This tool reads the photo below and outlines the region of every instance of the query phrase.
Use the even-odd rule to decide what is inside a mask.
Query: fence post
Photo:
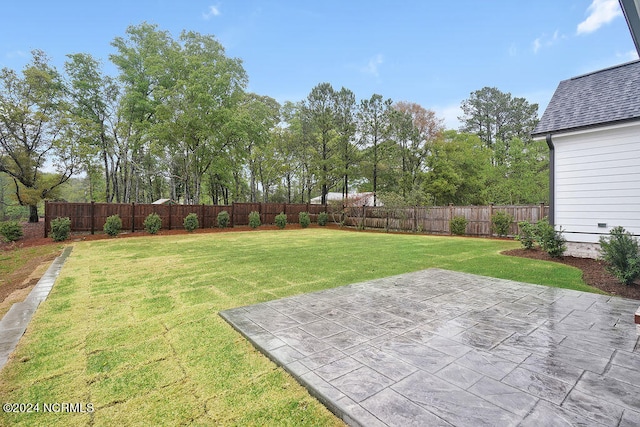
[[[386,223],[385,230],[388,234],[389,231],[389,211],[387,208],[386,213]]]
[[[132,218],[131,216],[132,221],[131,228],[131,232],[134,233],[135,231],[135,202],[132,202]]]
[[[232,202],[231,207],[231,211],[230,215],[231,219],[231,227],[233,228],[235,225],[235,220],[234,222],[235,216],[234,210],[235,202]]]
[[[206,228],[205,217],[205,207],[204,202],[201,206],[202,228]]]
[[[362,218],[361,227],[363,231],[365,229],[366,211],[366,205],[363,205],[362,208]]]
[[[90,227],[91,235],[94,235],[95,233],[95,203],[92,199],[91,203],[90,212]]]
[[[540,202],[539,219],[540,219],[544,218],[545,204],[544,202]]]
[[[453,218],[453,203],[449,203],[449,220],[447,225],[449,229],[449,235],[450,235],[454,234],[451,232],[450,223]]]
[[[48,209],[48,202],[49,201],[45,200],[44,207],[45,211],[44,226],[44,238],[47,238],[48,236],[47,232],[48,234],[47,228],[48,230],[48,225],[50,221]]]
[[[168,229],[171,230],[172,228],[172,201],[169,201],[168,206]]]
[[[416,234],[418,230],[417,221],[417,206],[415,206],[413,207],[414,225],[414,231]]]
[[[489,214],[488,233],[489,237],[492,237],[493,235],[492,230],[492,219],[494,212],[494,203],[490,203],[489,206]]]

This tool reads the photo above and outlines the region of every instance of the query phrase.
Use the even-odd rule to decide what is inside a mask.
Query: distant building
[[[153,202],[152,203],[152,204],[159,205],[165,205],[176,204],[170,199],[159,199]]]

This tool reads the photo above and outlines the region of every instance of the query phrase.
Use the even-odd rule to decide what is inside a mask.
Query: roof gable
[[[640,60],[624,64],[576,77],[560,82],[540,121],[532,133],[533,137],[548,134],[636,119],[640,119]]]

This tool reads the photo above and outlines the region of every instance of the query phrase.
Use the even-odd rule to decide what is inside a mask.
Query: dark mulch
[[[552,258],[545,252],[539,249],[532,249],[530,250],[520,249],[502,252],[506,255],[557,262],[578,268],[583,271],[583,279],[585,283],[613,295],[640,300],[640,280],[636,280],[635,284],[628,286],[620,283],[616,278],[606,271],[604,262],[598,260],[568,256],[557,258]]]

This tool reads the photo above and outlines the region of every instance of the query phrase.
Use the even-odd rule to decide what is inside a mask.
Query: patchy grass
[[[0,401],[22,403],[92,403],[96,412],[77,414],[3,414],[0,420],[3,425],[296,425],[343,425],[288,375],[258,352],[216,314],[219,310],[431,267],[437,267],[509,279],[582,290],[593,290],[582,283],[580,270],[554,263],[498,255],[500,251],[518,247],[518,243],[499,240],[345,232],[333,230],[294,230],[149,237],[77,243],[47,301],[42,304],[13,356],[0,375]]]

